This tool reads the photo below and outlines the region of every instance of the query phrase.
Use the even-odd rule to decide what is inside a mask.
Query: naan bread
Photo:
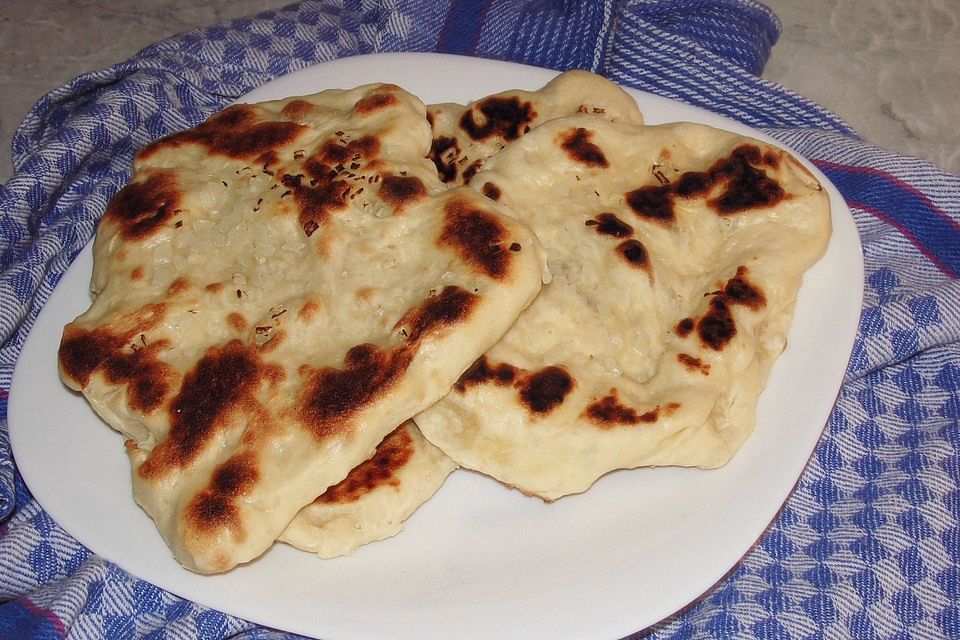
[[[756,403],[774,360],[783,349],[801,276],[824,253],[831,230],[828,197],[814,177],[786,152],[764,143],[703,125],[684,123],[639,128],[578,115],[548,122],[488,160],[469,185],[495,194],[533,228],[546,249],[552,280],[502,339],[463,375],[450,395],[415,418],[425,436],[464,467],[482,471],[524,491],[549,500],[586,490],[598,477],[614,469],[652,465],[723,466],[754,429]]]
[[[472,175],[483,161],[531,129],[553,118],[583,112],[613,120],[642,124],[642,117],[635,100],[614,83],[590,72],[575,70],[562,73],[538,91],[510,90],[463,105],[449,103],[427,106],[427,118],[433,130],[433,141],[429,157],[436,164],[441,179],[452,187],[463,182],[463,174]],[[415,452],[404,467],[390,478],[390,486],[380,486],[361,497],[337,489],[345,485],[357,487],[356,474],[369,474],[370,462],[361,463],[348,477],[302,510],[287,527],[279,539],[301,549],[314,552],[324,558],[349,554],[362,544],[392,536],[400,531],[403,520],[435,492],[455,463],[424,439],[412,421],[385,439],[378,448],[386,446],[392,451],[403,432]]]
[[[60,373],[65,384],[81,391],[106,422],[128,436],[135,499],[154,520],[175,555],[186,567],[201,573],[221,572],[263,554],[298,511],[370,456],[379,442],[395,427],[445,394],[463,371],[499,338],[538,291],[544,267],[543,253],[530,230],[506,215],[506,208],[467,188],[447,189],[427,158],[431,137],[422,102],[394,85],[370,85],[253,105],[232,106],[197,127],[152,143],[137,154],[132,181],[111,200],[94,241],[93,306],[65,328],[59,352]]]
[[[495,94],[464,105],[449,103],[429,105],[427,111],[434,135],[430,155],[443,182],[452,185],[465,183],[479,170],[484,160],[536,127],[552,119],[579,113],[586,113],[612,121],[639,124],[643,123],[642,115],[634,98],[613,82],[593,73],[582,70],[571,70],[560,74],[537,91],[511,90]]]
[[[350,554],[361,545],[393,536],[402,530],[404,521],[439,489],[448,475],[456,468],[456,464],[422,436],[412,420],[408,420],[385,438],[378,446],[373,456],[352,470],[344,480],[328,489],[312,503],[303,508],[280,535],[280,540],[300,549],[315,553],[323,559]]]

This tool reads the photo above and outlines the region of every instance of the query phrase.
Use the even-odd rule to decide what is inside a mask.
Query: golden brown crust
[[[261,385],[276,385],[285,375],[280,367],[264,363],[258,352],[235,338],[222,347],[211,347],[184,377],[179,392],[172,398],[169,408],[170,431],[168,436],[153,449],[138,470],[138,474],[145,479],[155,479],[191,464],[218,434],[230,428],[237,414],[252,414],[260,405],[254,394]]]
[[[488,212],[465,200],[453,198],[444,206],[444,225],[437,243],[439,247],[451,249],[478,271],[493,279],[500,280],[507,278],[510,268],[511,257],[500,244],[507,238],[506,230],[500,221]]]
[[[141,240],[149,237],[173,219],[182,197],[176,174],[172,171],[157,170],[146,173],[145,178],[132,182],[119,191],[113,198],[103,218],[119,228],[121,236],[128,240]]]
[[[287,121],[263,120],[255,107],[251,105],[234,105],[227,108],[195,127],[165,137],[147,146],[138,153],[137,162],[144,162],[159,152],[189,144],[202,146],[210,153],[238,159],[248,160],[260,157],[267,157],[279,147],[289,144],[306,131],[307,127],[298,123]]]
[[[410,459],[413,453],[413,440],[405,430],[398,427],[377,446],[373,456],[353,469],[344,480],[328,489],[314,501],[318,503],[341,503],[356,502],[368,493],[384,486],[399,486],[398,473]]]
[[[58,355],[61,372],[73,384],[80,388],[87,387],[94,375],[99,375],[110,384],[126,388],[132,409],[145,413],[152,413],[164,404],[174,379],[173,371],[157,356],[170,344],[165,340],[147,342],[144,336],[163,321],[166,309],[163,304],[152,304],[139,309],[122,320],[118,328],[102,327],[91,330],[69,325],[65,328]]]
[[[204,536],[213,537],[219,530],[229,530],[234,537],[241,541],[245,536],[244,525],[239,515],[239,511],[235,503],[251,490],[259,478],[258,464],[254,454],[247,452],[231,458],[216,468],[207,487],[200,491],[191,501],[187,508],[185,520],[192,529]]]

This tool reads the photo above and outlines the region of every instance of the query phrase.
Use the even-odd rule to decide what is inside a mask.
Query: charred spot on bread
[[[353,347],[346,353],[342,367],[306,368],[306,379],[297,404],[297,412],[300,421],[320,442],[335,435],[348,436],[343,430],[350,429],[356,414],[391,390],[412,362],[415,351],[407,344],[394,349],[383,349],[373,344],[365,343]]]
[[[623,221],[613,213],[606,212],[598,214],[595,218],[586,221],[585,225],[594,229],[599,234],[619,238],[629,237],[633,232],[633,227]]]
[[[609,167],[608,160],[600,147],[591,141],[593,132],[581,127],[567,132],[561,136],[561,148],[575,161],[588,167],[605,168]]]
[[[708,376],[711,367],[709,363],[703,362],[700,358],[684,353],[679,353],[676,357],[677,361],[687,370],[693,372],[698,372]]]
[[[137,155],[138,161],[144,161],[163,149],[176,148],[186,144],[203,145],[210,153],[238,159],[249,159],[291,143],[307,130],[306,126],[291,121],[265,121],[261,119],[259,109],[251,105],[243,104],[230,106],[193,128],[172,134],[146,146]]]
[[[485,182],[482,188],[483,195],[494,201],[498,201],[502,195],[500,188],[492,182]]]
[[[315,155],[316,160],[327,165],[334,165],[346,163],[356,160],[369,160],[377,156],[380,150],[380,141],[376,136],[366,135],[359,138],[347,141],[343,139],[332,139],[325,141]]]
[[[501,363],[491,364],[487,356],[481,355],[461,376],[453,388],[462,393],[470,387],[486,383],[492,383],[499,386],[511,386],[517,378],[519,372],[518,368],[507,363]]]
[[[377,446],[373,456],[352,469],[344,480],[330,487],[313,502],[319,504],[344,503],[356,502],[369,493],[382,487],[389,486],[397,487],[400,483],[397,473],[408,463],[414,452],[414,443],[408,432],[401,426],[392,432]]]
[[[724,190],[720,195],[707,202],[719,215],[728,215],[755,208],[769,207],[783,200],[785,196],[784,190],[777,181],[767,176],[765,172],[756,166],[766,164],[768,160],[756,145],[743,145],[734,150],[730,157],[717,163],[709,173],[724,184]]]
[[[232,420],[240,413],[252,413],[260,406],[254,395],[262,384],[274,384],[284,377],[280,366],[264,363],[253,349],[236,339],[221,346],[211,346],[184,377],[178,392],[168,407],[170,427],[169,435],[154,448],[138,470],[139,475],[146,479],[158,478],[173,470],[187,466],[196,459],[218,432],[229,427]]]
[[[538,415],[547,415],[563,402],[565,398],[575,386],[574,380],[567,370],[561,366],[551,365],[524,375],[518,382],[519,395],[522,403],[531,413]]]
[[[87,386],[93,374],[99,372],[109,384],[127,386],[129,408],[147,414],[152,413],[160,407],[168,395],[173,374],[168,365],[158,358],[158,354],[169,344],[164,340],[141,345],[131,341],[129,336],[117,336],[101,329],[90,331],[72,328],[60,347],[60,361],[66,373],[83,387]]]
[[[616,388],[611,388],[607,395],[592,401],[586,408],[583,415],[593,424],[603,429],[608,429],[618,425],[652,424],[658,420],[663,412],[668,415],[680,408],[680,403],[671,402],[664,405],[659,405],[642,413],[636,409],[622,403],[619,398],[619,394]]]
[[[675,216],[674,203],[676,198],[688,198],[707,197],[706,204],[718,215],[725,216],[775,205],[787,197],[781,185],[762,170],[765,166],[775,168],[779,165],[779,157],[771,152],[763,153],[756,144],[744,144],[737,147],[725,158],[718,159],[708,170],[684,172],[674,183],[640,187],[625,194],[628,205],[642,218],[662,222],[672,222]]]
[[[215,469],[207,486],[195,495],[186,509],[185,518],[188,524],[195,530],[204,535],[211,535],[220,529],[229,529],[234,536],[242,538],[245,534],[236,502],[256,484],[260,476],[256,455],[247,452],[233,456]]]
[[[509,271],[511,260],[510,253],[502,249],[501,245],[508,237],[506,229],[501,221],[494,215],[476,206],[467,200],[455,197],[448,200],[443,209],[443,226],[436,244],[442,248],[449,248],[474,269],[495,280],[504,279]]]
[[[379,196],[387,204],[397,208],[424,199],[427,195],[427,188],[421,179],[415,176],[384,175],[380,184]]]
[[[433,139],[431,145],[431,149],[427,157],[434,163],[441,181],[445,183],[453,181],[457,175],[457,161],[460,151],[456,138],[447,136],[438,136]]]
[[[706,313],[696,321],[696,329],[703,345],[715,351],[721,351],[733,338],[737,332],[736,324],[729,306],[738,305],[756,311],[766,305],[766,299],[762,291],[747,278],[748,271],[745,266],[737,267],[736,275],[729,279],[722,289],[712,293]]]
[[[575,381],[564,366],[552,365],[533,371],[528,371],[507,363],[493,363],[484,355],[479,358],[467,369],[454,386],[455,391],[465,393],[473,387],[489,384],[501,387],[513,387],[522,406],[535,415],[542,416],[549,413],[562,403],[575,385]]]
[[[477,159],[464,169],[463,174],[463,179],[464,183],[469,182],[474,175],[479,171],[483,164],[483,159]]]
[[[631,238],[623,241],[617,245],[616,251],[627,264],[632,267],[649,271],[650,267],[650,263],[648,254],[642,243],[635,239]]]
[[[674,214],[672,194],[672,187],[668,185],[643,186],[625,194],[626,201],[630,208],[640,217],[649,220],[662,223],[672,223],[674,219]]]
[[[523,102],[516,96],[507,97],[493,96],[477,102],[463,113],[459,121],[459,126],[470,138],[480,141],[495,137],[508,141],[516,140],[525,133],[528,126],[536,116],[531,102]]]
[[[758,286],[750,282],[747,276],[749,270],[744,266],[739,266],[734,277],[728,280],[723,290],[723,294],[726,299],[732,303],[741,305],[755,311],[766,305],[766,298]]]
[[[585,408],[584,415],[588,421],[601,428],[610,428],[616,425],[634,425],[641,422],[641,414],[635,409],[621,402],[616,388],[611,388],[607,394],[601,398],[595,399]]]
[[[345,209],[348,202],[347,198],[351,187],[346,181],[338,178],[338,174],[334,169],[315,158],[311,158],[303,166],[310,180],[304,181],[300,176],[284,175],[279,182],[293,194],[294,201],[298,205],[300,226],[308,238],[321,226],[324,225],[332,212]]]
[[[112,198],[104,215],[104,219],[116,224],[122,237],[127,240],[143,240],[154,234],[172,218],[183,196],[175,173],[167,170],[152,170],[147,174],[145,179],[132,182],[125,186]]]
[[[695,329],[695,320],[689,317],[685,317],[679,321],[675,328],[675,332],[679,337],[684,338],[690,334]]]
[[[466,321],[480,302],[479,296],[460,287],[454,286],[446,286],[437,295],[428,297],[418,306],[406,314],[398,325],[405,327],[408,341],[414,343],[431,334],[435,334],[442,331],[446,328]]]
[[[645,412],[638,417],[640,422],[649,424],[655,422],[659,419],[661,411],[661,406],[658,405],[653,409]]]
[[[71,325],[65,328],[58,352],[60,366],[67,376],[82,388],[87,388],[94,374],[101,374],[109,384],[127,386],[130,408],[148,414],[158,409],[166,399],[173,376],[172,369],[157,356],[170,344],[165,340],[148,342],[145,335],[162,321],[167,310],[163,304],[147,305],[123,320],[129,326],[123,330],[112,331],[105,326],[90,330]]]
[[[262,172],[270,176],[275,175],[277,169],[281,162],[280,156],[275,149],[269,149],[258,155],[254,160],[255,164],[262,165]],[[224,183],[225,187],[229,185]]]
[[[696,327],[699,337],[704,345],[715,351],[721,351],[733,338],[737,332],[735,321],[725,300],[721,297],[715,297],[711,299],[707,313],[697,321]]]

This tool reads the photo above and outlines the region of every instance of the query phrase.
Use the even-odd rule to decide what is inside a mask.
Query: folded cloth
[[[129,575],[80,546],[32,499],[11,458],[6,422],[6,405],[14,362],[41,306],[75,255],[91,237],[108,200],[128,178],[132,155],[146,142],[197,122],[257,85],[291,71],[333,58],[382,51],[437,51],[524,62],[556,69],[588,68],[627,85],[700,106],[757,127],[808,157],[839,187],[852,210],[864,247],[867,274],[860,330],[845,381],[821,442],[790,499],[764,536],[726,578],[683,611],[634,637],[679,638],[960,637],[960,424],[960,283],[960,179],[921,161],[892,154],[862,142],[839,117],[758,76],[779,33],[779,22],[765,6],[751,0],[639,0],[541,1],[318,0],[169,39],[112,68],[84,75],[39,100],[14,138],[14,175],[0,192],[0,637],[280,638],[285,636],[181,599]]]

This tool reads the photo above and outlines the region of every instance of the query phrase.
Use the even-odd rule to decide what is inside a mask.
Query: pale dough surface
[[[783,351],[802,274],[824,253],[831,232],[828,196],[810,173],[786,152],[761,142],[702,125],[687,123],[638,127],[587,116],[574,116],[545,123],[485,162],[469,184],[476,189],[495,189],[502,201],[535,230],[547,252],[552,279],[502,339],[463,376],[453,392],[415,418],[424,435],[464,467],[479,470],[521,490],[550,500],[587,489],[597,478],[614,469],[662,465],[716,467],[725,464],[754,429],[756,403],[775,358]]]

